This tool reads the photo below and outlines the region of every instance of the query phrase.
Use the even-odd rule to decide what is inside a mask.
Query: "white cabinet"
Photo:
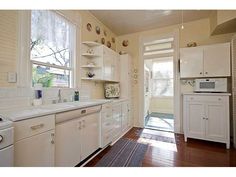
[[[225,95],[220,94],[216,95],[206,94],[197,94],[199,95],[193,94],[185,94],[184,97],[184,118],[183,116],[184,122],[184,132],[185,140],[186,142],[188,137],[206,140],[219,142],[226,143],[228,149],[230,146],[229,123],[229,95],[225,94]]]
[[[113,103],[112,109],[113,123],[113,139],[114,141],[118,138],[120,137],[122,130],[122,104],[120,103],[115,103],[114,105]]]
[[[129,100],[125,100],[119,101],[117,100],[113,103],[109,103],[105,104],[102,106],[101,117],[101,130],[100,134],[101,138],[100,147],[102,148],[109,144],[109,143],[114,142],[119,138],[132,127],[132,123],[130,119],[130,104]]]
[[[54,166],[54,151],[55,147],[53,142],[53,138],[55,133],[54,130],[50,130],[52,131],[45,132],[19,141],[14,144],[15,148],[15,166],[34,167],[47,167]]]
[[[81,127],[81,160],[83,160],[99,148],[99,121],[100,113],[98,112],[90,115],[88,115],[82,118]]]
[[[230,43],[223,43],[219,44],[216,44],[212,45],[202,46],[190,48],[184,48],[180,49],[180,74],[181,78],[207,77],[226,77],[231,75],[230,72]]]
[[[79,134],[79,122],[76,118],[75,120],[64,122],[61,123],[56,125],[56,154],[55,158],[56,166],[66,166],[71,167],[76,165],[80,162],[81,156],[81,137]]]
[[[82,42],[81,71],[82,79],[85,80],[90,80],[111,81],[118,82],[119,80],[119,65],[120,67],[119,60],[119,54],[111,49],[105,46],[98,43],[89,41]],[[95,76],[89,78],[88,74],[89,72]]]
[[[84,109],[80,109],[57,114],[56,117],[56,159],[56,166],[71,166],[69,167],[75,166],[99,148],[99,126],[100,112],[101,106],[95,106],[93,107],[89,107]]]
[[[47,115],[49,116],[44,116],[36,118],[14,122],[15,133],[14,152],[14,165],[17,166],[40,167],[45,166],[54,166],[54,159],[55,147],[54,143],[55,129],[55,115]]]
[[[198,77],[202,77],[203,75],[203,51],[202,47],[196,47],[192,48],[186,48],[180,49],[180,73],[182,78]]]
[[[222,43],[224,44],[210,45],[205,47],[204,50],[204,76],[209,77],[213,77],[228,76],[232,75],[230,73],[230,43]]]

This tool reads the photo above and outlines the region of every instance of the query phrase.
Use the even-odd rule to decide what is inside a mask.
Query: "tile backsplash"
[[[31,88],[0,88],[0,109],[11,108],[11,107],[28,106],[32,105],[33,100],[34,96],[34,90]],[[50,104],[57,103],[59,100],[58,94],[59,92],[59,88],[45,88],[42,90],[43,104]],[[71,88],[61,88],[61,101],[64,102],[68,102],[73,101],[74,95],[74,91],[78,90],[77,89]],[[90,99],[90,92],[87,90],[83,90],[79,89],[80,93],[80,100],[85,100]]]

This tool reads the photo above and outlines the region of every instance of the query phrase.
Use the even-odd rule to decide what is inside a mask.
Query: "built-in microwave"
[[[195,83],[194,92],[225,92],[229,91],[227,89],[227,78],[208,78],[204,79],[195,79]]]

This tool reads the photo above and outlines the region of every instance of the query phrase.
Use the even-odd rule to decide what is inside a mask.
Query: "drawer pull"
[[[3,137],[4,136],[0,135],[0,144],[3,140]]]
[[[82,110],[81,113],[81,114],[85,114],[86,112],[86,110]]]
[[[31,126],[32,131],[33,130],[36,130],[41,128],[44,127],[44,124],[38,124],[40,125]]]
[[[219,101],[221,101],[221,98],[218,98]]]

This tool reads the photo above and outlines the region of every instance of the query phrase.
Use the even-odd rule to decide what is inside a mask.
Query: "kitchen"
[[[127,10],[119,13],[115,11],[81,10],[0,10],[1,41],[5,41],[1,48],[0,108],[1,122],[0,126],[1,144],[0,148],[1,156],[0,166],[33,167],[116,166],[175,166],[175,164],[162,164],[159,158],[153,164],[146,159],[151,148],[160,148],[161,144],[169,143],[167,148],[177,148],[177,142],[181,142],[185,149],[186,157],[192,145],[201,146],[203,152],[198,154],[200,159],[210,148],[214,153],[221,150],[224,154],[222,163],[217,164],[215,159],[210,158],[209,163],[183,157],[184,161],[177,166],[235,166],[235,111],[235,94],[233,89],[235,82],[235,63],[235,31],[232,31],[236,11],[212,10],[181,10],[156,10],[156,12],[146,10],[136,11]],[[168,54],[173,56],[174,78],[174,133],[158,132],[147,129],[142,129],[144,125],[144,108],[143,104],[144,80],[144,69],[140,39],[158,37],[160,41],[170,34],[174,34],[174,42],[170,45],[175,47],[175,52]],[[117,18],[124,19],[124,14],[128,14],[133,21],[137,15],[149,14],[155,17],[165,14],[164,19],[170,16],[175,19],[170,25],[163,22],[163,26],[151,26],[137,31],[126,28],[118,28],[120,22],[112,23]],[[161,50],[153,48],[150,52],[157,52]],[[153,57],[158,58],[157,53],[151,53]],[[158,155],[162,159],[161,150]],[[170,50],[164,46],[163,50]],[[121,153],[118,148],[123,148]],[[155,142],[153,137],[158,138]]]

